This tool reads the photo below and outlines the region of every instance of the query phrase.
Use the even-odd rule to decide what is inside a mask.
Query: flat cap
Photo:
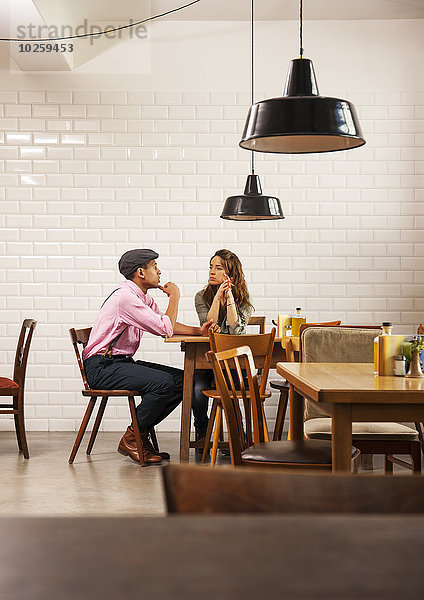
[[[122,275],[128,279],[136,270],[139,267],[147,262],[158,258],[159,254],[151,249],[134,249],[126,252],[122,255],[119,261],[118,266],[119,270]]]

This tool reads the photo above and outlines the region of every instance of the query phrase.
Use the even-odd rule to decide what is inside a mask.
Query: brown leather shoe
[[[142,437],[143,442],[143,446],[147,447],[149,451],[153,454],[157,456],[159,456],[164,460],[170,460],[170,454],[167,452],[162,452],[158,450],[156,450],[151,441],[150,436],[147,432],[146,438]],[[144,435],[143,433],[142,436]]]
[[[134,432],[127,428],[127,430],[124,434],[119,443],[117,451],[121,454],[125,456],[129,456],[134,462],[140,464],[139,460],[139,456],[135,441],[135,437]],[[143,451],[143,457],[147,465],[148,464],[160,464],[162,461],[162,457],[152,454],[148,448],[146,448],[143,437],[148,434],[141,434],[142,439]]]
[[[170,454],[166,452],[161,452],[156,450],[151,441],[150,436],[147,432],[141,435],[142,439],[143,447],[149,450],[151,454],[161,457],[161,459],[166,460],[170,460]],[[137,452],[137,448],[136,444],[134,431],[129,427],[128,427],[125,435],[127,436],[126,439],[127,445],[132,446]]]

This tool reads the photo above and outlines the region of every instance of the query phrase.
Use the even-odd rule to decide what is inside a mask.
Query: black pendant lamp
[[[259,176],[254,174],[253,169],[252,172],[247,178],[244,194],[228,197],[225,202],[221,218],[229,220],[242,220],[246,221],[282,219],[285,218],[282,211],[279,198],[267,196],[262,194],[261,186]]]
[[[300,58],[291,61],[283,96],[262,101],[252,105],[248,114],[240,146],[246,149],[260,152],[279,153],[316,153],[346,150],[362,146],[365,142],[354,106],[346,100],[335,98],[320,96],[317,85],[312,61],[303,57],[303,0],[300,0]]]
[[[251,155],[251,173],[247,178],[244,193],[239,195],[228,197],[225,202],[223,210],[220,216],[222,219],[243,221],[266,220],[284,219],[279,199],[275,197],[263,196],[259,176],[254,173],[254,154],[252,150]],[[254,0],[251,0],[251,100],[252,106],[254,99]]]

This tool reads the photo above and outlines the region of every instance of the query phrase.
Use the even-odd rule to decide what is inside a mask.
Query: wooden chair
[[[271,396],[271,392],[266,387],[274,344],[276,330],[273,328],[270,333],[253,335],[235,335],[219,334],[209,331],[210,346],[212,351],[217,352],[246,345],[251,348],[254,358],[256,366],[261,373],[261,380],[259,393],[262,400]],[[213,399],[212,406],[205,438],[205,442],[202,459],[202,463],[206,461],[208,448],[209,449],[212,432],[214,430],[211,458],[211,466],[214,466],[216,462],[216,457],[222,425],[222,406],[220,400],[220,392],[215,388],[214,390],[203,390],[203,394],[208,397]],[[250,425],[250,419],[248,419],[246,426],[246,433],[248,442],[252,443],[252,431]],[[266,425],[265,417],[262,404],[262,418],[264,423],[267,441],[268,439],[268,431]],[[245,410],[249,410],[248,405],[249,401],[247,397]]]
[[[283,430],[286,414],[288,403],[289,384],[285,379],[281,378],[278,380],[274,380],[269,383],[271,388],[279,390],[280,394],[276,417],[275,425],[274,429],[273,440],[281,440],[282,438]],[[340,326],[341,320],[323,323],[305,323],[300,325],[299,335],[301,336],[302,331],[307,327],[319,325],[326,326]],[[295,362],[295,359],[292,347],[286,354],[287,362]]]
[[[102,420],[109,397],[127,397],[132,421],[132,425],[134,432],[141,466],[146,466],[142,450],[142,444],[136,412],[135,397],[141,395],[139,391],[123,390],[94,390],[89,388],[85,373],[82,359],[78,345],[85,347],[88,341],[92,328],[86,328],[77,330],[72,327],[69,331],[83,383],[84,387],[82,391],[82,395],[89,398],[89,402],[79,429],[77,435],[74,445],[69,458],[69,464],[73,463],[98,398],[102,398],[100,404],[86,451],[86,455],[90,455]],[[152,427],[150,434],[155,449],[158,450],[158,445],[154,429]]]
[[[12,397],[12,401],[8,403],[0,403],[0,414],[12,414],[14,417],[14,423],[19,451],[23,453],[25,459],[29,459],[29,451],[26,436],[24,414],[24,392],[26,372],[28,357],[33,334],[37,321],[30,319],[24,319],[18,340],[15,356],[13,378],[0,377],[0,396],[5,397]]]
[[[306,362],[373,362],[373,339],[382,331],[380,326],[342,326],[335,328],[330,328],[323,326],[310,327],[301,331],[301,361]],[[419,439],[418,432],[411,426],[399,423],[353,423],[352,439],[354,444],[360,450],[362,455],[385,454],[385,474],[393,474],[393,463],[409,468],[416,473],[421,473],[421,445]],[[311,439],[331,440],[331,418],[317,406],[307,400],[305,404],[305,434]],[[412,464],[395,456],[397,454],[406,454],[411,456]]]
[[[207,360],[211,363],[226,419],[231,453],[231,462],[234,467],[249,466],[281,468],[320,469],[331,469],[332,457],[331,442],[326,440],[276,441],[266,441],[266,432],[262,415],[262,403],[256,370],[251,349],[247,345],[216,353],[210,350],[206,355]],[[243,401],[244,413],[244,423],[252,422],[254,445],[249,446],[243,428],[243,417],[240,407],[240,397]],[[356,467],[360,453],[356,448],[352,448],[352,458]],[[237,380],[234,379],[231,366],[234,363]],[[247,388],[244,381],[244,371],[247,379]]]
[[[342,475],[284,473],[265,469],[261,471],[252,468],[236,469],[206,469],[197,465],[168,464],[162,471],[168,513],[202,514],[231,513],[331,513],[423,514],[424,510],[424,479],[409,476],[390,479],[384,476],[375,477]]]
[[[253,316],[251,317],[250,317],[248,322],[248,326],[257,326],[259,327],[259,331],[260,335],[265,333],[265,329],[266,317],[264,316]]]

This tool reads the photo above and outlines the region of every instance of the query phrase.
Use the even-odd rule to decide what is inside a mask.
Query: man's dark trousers
[[[142,361],[135,361],[129,357],[115,356],[111,358],[106,358],[101,355],[95,355],[85,360],[84,364],[87,380],[92,389],[123,389],[137,391],[141,394],[142,400],[137,409],[137,417],[140,429],[143,433],[163,420],[182,402],[183,380],[184,374],[183,370],[164,365]]]

